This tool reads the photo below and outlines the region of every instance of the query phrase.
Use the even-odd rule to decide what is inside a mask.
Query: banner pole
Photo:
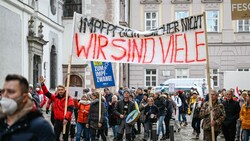
[[[68,104],[69,89],[70,79],[71,67],[72,59],[73,49],[74,39],[73,37],[72,39],[72,44],[70,53],[71,53],[69,57],[68,65],[67,76],[66,92],[65,102],[64,113],[64,117],[66,116]],[[76,13],[77,12],[74,12],[73,23],[72,34],[74,38],[74,36],[75,20]],[[66,124],[63,124],[63,134],[67,133],[66,132]]]
[[[209,52],[208,48],[207,35],[206,15],[205,11],[204,13],[203,11],[204,22],[205,34],[206,50],[206,71],[207,79],[208,87],[209,101],[209,105],[211,109],[212,107],[212,110],[210,110],[210,114],[211,122],[212,124],[213,118],[213,112],[212,103],[211,88],[210,73],[209,55],[208,50]],[[214,126],[211,126],[211,129],[212,141],[215,141],[215,137]]]
[[[101,92],[99,92],[99,122],[101,122],[101,106],[102,96]]]

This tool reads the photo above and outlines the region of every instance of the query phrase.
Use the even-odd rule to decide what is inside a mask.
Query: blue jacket
[[[0,119],[0,141],[55,141],[55,137],[54,132],[52,129],[51,125],[43,118],[42,113],[38,110],[36,110],[36,111],[28,113],[25,117],[22,118],[13,125],[8,128],[8,126],[5,121],[7,120],[5,119]]]

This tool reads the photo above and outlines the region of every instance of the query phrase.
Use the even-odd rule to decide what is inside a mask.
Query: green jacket
[[[213,104],[213,118],[216,123],[214,127],[215,132],[216,131],[220,131],[221,127],[222,124],[224,120],[226,115],[225,112],[223,104],[222,104],[217,101],[215,102],[217,103]],[[204,130],[211,130],[211,122],[209,106],[209,102],[205,102],[202,107],[200,112],[200,116],[203,120],[203,122],[202,126]]]

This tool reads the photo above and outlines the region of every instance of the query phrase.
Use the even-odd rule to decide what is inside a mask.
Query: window
[[[146,32],[148,30],[150,30],[154,28],[158,27],[158,13],[156,12],[145,12],[145,28]]]
[[[237,24],[238,22],[237,26],[238,32],[250,32],[250,20],[238,20]]]
[[[70,75],[70,87],[82,87],[82,81],[81,77],[80,77],[77,75]],[[65,87],[67,84],[67,77],[65,81]]]
[[[189,70],[187,69],[182,69],[184,68],[180,69],[176,69],[176,78],[188,78],[189,76]]]
[[[73,17],[74,12],[76,11],[78,13],[82,13],[82,0],[65,0],[64,5],[64,17]]]
[[[207,28],[207,32],[218,32],[219,30],[219,11],[206,11]]]
[[[179,20],[179,19],[188,17],[189,15],[188,11],[179,11],[175,12],[175,20]]]
[[[213,78],[214,86],[217,87],[219,86],[219,69],[210,69],[210,76],[212,80]]]
[[[151,86],[157,86],[157,70],[155,69],[146,69],[145,72],[145,85],[146,87]]]
[[[241,69],[237,69],[237,71],[249,71],[249,68],[239,68]]]

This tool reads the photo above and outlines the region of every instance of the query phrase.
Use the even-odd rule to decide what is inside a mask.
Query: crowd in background
[[[145,89],[141,88],[120,88],[118,92],[112,93],[109,88],[103,89],[103,92],[88,88],[84,89],[80,99],[77,99],[77,95],[74,97],[67,97],[68,105],[66,105],[66,115],[65,111],[66,91],[64,86],[58,85],[56,90],[53,94],[49,92],[45,84],[45,79],[41,76],[39,85],[35,88],[29,84],[29,96],[35,103],[37,112],[43,109],[46,114],[51,114],[51,123],[54,129],[55,140],[62,140],[66,141],[69,139],[79,141],[84,139],[86,141],[94,141],[100,138],[104,141],[107,141],[108,129],[111,128],[114,139],[120,141],[124,138],[129,141],[134,140],[138,135],[143,134],[142,140],[145,141],[152,137],[153,126],[157,126],[156,138],[160,140],[167,140],[170,136],[170,121],[173,120],[174,126],[176,132],[181,132],[182,126],[192,125],[194,138],[201,138],[200,135],[203,131],[203,139],[207,141],[212,141],[211,125],[214,129],[215,141],[218,135],[223,135],[226,141],[232,141],[239,140],[248,141],[250,132],[250,93],[245,90],[236,93],[233,89],[227,90],[223,89],[218,91],[210,90],[212,105],[210,107],[208,95],[201,96],[197,90],[193,88],[187,91],[176,90],[173,94],[163,89],[160,91],[154,91],[151,86]],[[129,114],[136,110],[140,113],[137,121],[127,124],[126,119]],[[0,129],[0,139],[10,139],[11,133],[7,134]],[[0,93],[4,97],[9,93],[5,87]],[[2,116],[4,124],[6,119],[10,116],[6,117]],[[99,112],[99,105],[101,102],[101,112]],[[65,134],[62,134],[65,125]],[[0,113],[4,113],[4,111],[0,109]],[[214,120],[211,120],[211,113]]]

